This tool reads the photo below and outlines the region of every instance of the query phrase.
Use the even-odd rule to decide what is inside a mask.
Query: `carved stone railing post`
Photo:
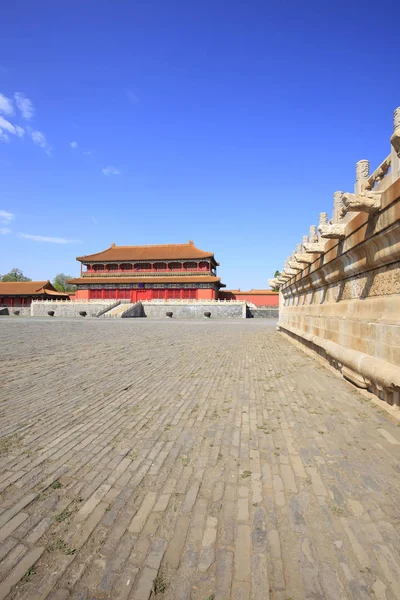
[[[309,231],[309,240],[308,238],[309,243],[317,243],[319,240],[317,230],[317,226],[315,225],[311,225]]]
[[[355,194],[358,194],[368,187],[368,181],[369,175],[370,165],[369,161],[364,159],[357,162],[356,165],[356,181],[354,191]]]
[[[333,194],[334,200],[333,213],[332,218],[332,222],[334,223],[338,223],[341,218],[342,208],[342,200],[343,192],[341,191],[337,191]]]
[[[392,148],[391,158],[391,162],[392,182],[396,181],[400,176],[400,106],[394,112],[394,130],[390,140]]]

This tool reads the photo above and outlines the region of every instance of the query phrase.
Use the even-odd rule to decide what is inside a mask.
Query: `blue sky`
[[[319,211],[331,211],[334,190],[352,191],[356,160],[369,158],[373,170],[389,152],[393,110],[400,105],[400,69],[398,27],[400,9],[397,2],[386,2],[384,11],[377,2],[349,2],[237,0],[119,0],[17,1],[3,4],[0,44],[0,227],[0,274],[18,266],[33,279],[49,279],[59,272],[77,275],[80,269],[75,256],[100,251],[115,241],[118,245],[195,242],[198,247],[213,251],[221,266],[218,273],[229,288],[262,288],[318,218]]]

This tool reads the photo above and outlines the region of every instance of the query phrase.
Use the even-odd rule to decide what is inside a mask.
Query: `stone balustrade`
[[[318,229],[314,224],[286,263],[283,273],[270,281],[270,285],[280,290],[280,306],[279,329],[293,340],[325,358],[348,379],[360,387],[366,388],[392,404],[400,406],[400,106],[394,113],[394,132],[390,138],[391,152],[371,175],[369,161],[364,159],[357,162],[354,190],[350,192],[336,191],[333,196],[333,209],[330,221],[326,212],[320,214]]]

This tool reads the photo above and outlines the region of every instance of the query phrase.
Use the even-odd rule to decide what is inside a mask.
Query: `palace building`
[[[204,300],[217,299],[220,287],[225,287],[217,276],[216,269],[219,264],[215,259],[213,253],[201,250],[194,245],[193,240],[186,244],[153,245],[135,246],[117,246],[113,243],[110,248],[95,254],[76,257],[81,264],[81,276],[69,282],[77,286],[75,298],[79,300],[102,299],[125,299],[133,302],[157,299],[191,299]]]
[[[58,292],[48,280],[46,281],[0,282],[0,309],[7,308],[20,308],[30,306],[33,300],[64,300],[69,299],[69,293]]]

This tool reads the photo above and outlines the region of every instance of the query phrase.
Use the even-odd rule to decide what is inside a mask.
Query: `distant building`
[[[227,300],[238,300],[250,302],[259,307],[279,307],[279,293],[271,290],[257,290],[243,291],[239,290],[224,290],[219,293],[219,298]]]
[[[99,253],[77,257],[81,264],[81,277],[69,281],[78,287],[75,296],[75,300],[106,299],[125,299],[133,302],[157,299],[163,300],[174,299],[195,299],[202,300],[217,299],[220,288],[224,287],[216,273],[217,264],[213,253],[200,250],[191,240],[186,244],[153,245],[135,246],[117,246],[113,244],[107,249]]]
[[[34,300],[65,299],[69,299],[69,294],[60,292],[55,289],[49,280],[45,281],[13,282],[0,282],[0,309],[7,308],[14,308],[30,306],[33,299]]]

